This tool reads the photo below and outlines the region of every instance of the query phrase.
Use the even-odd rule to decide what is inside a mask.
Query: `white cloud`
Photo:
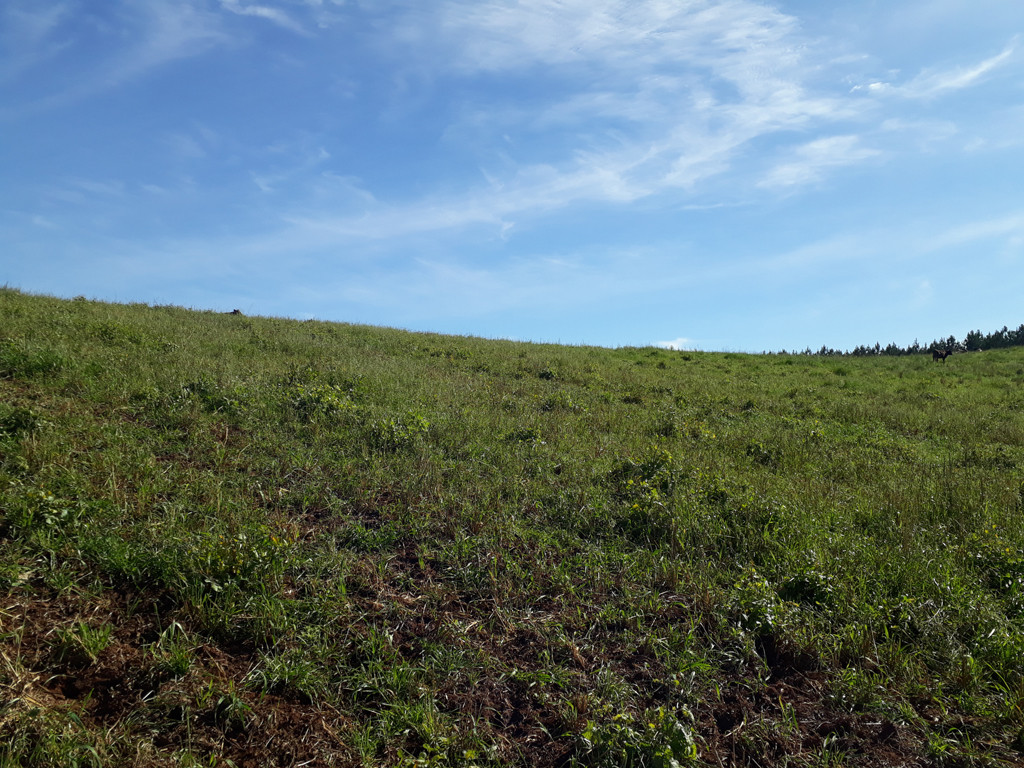
[[[54,69],[61,74],[47,83],[46,76],[36,80],[40,94],[30,103],[12,104],[0,110],[0,119],[10,119],[66,105],[133,81],[170,62],[200,54],[215,46],[229,41],[217,18],[194,0],[149,0],[141,4],[122,2],[106,6],[104,10],[116,18],[116,24],[106,22],[69,24],[67,33],[54,23],[41,27],[39,46],[57,46],[67,55],[87,53],[75,59],[73,77],[60,67]],[[60,39],[55,39],[58,28],[62,30]]]
[[[969,67],[959,67],[943,70],[926,70],[903,86],[885,89],[902,96],[917,99],[926,99],[938,96],[946,92],[959,90],[973,86],[982,82],[986,75],[1009,62],[1014,55],[1015,41],[998,54]]]
[[[250,170],[250,178],[262,193],[275,193],[278,189],[296,184],[307,186],[310,182],[309,175],[317,170],[331,157],[329,152],[321,146],[311,147],[287,142],[283,142],[264,149],[264,154],[275,158],[275,167],[262,171]]]
[[[1024,236],[1024,212],[1016,212],[1002,217],[974,221],[951,228],[931,237],[923,238],[920,247],[921,252],[928,253],[979,241],[1001,238],[1010,240]]]
[[[397,241],[411,235],[481,227],[507,238],[519,231],[524,217],[545,215],[573,205],[594,204],[617,207],[663,194],[678,208],[720,179],[732,190],[794,190],[819,181],[839,169],[882,158],[897,152],[895,144],[929,127],[904,118],[882,122],[887,100],[862,98],[896,91],[921,97],[969,87],[1009,61],[1013,48],[970,67],[923,73],[899,88],[887,82],[896,76],[881,69],[850,97],[841,77],[832,77],[837,60],[857,64],[864,56],[836,57],[828,45],[808,38],[797,19],[754,0],[440,0],[436,3],[385,2],[372,29],[383,38],[379,49],[400,52],[399,67],[427,70],[423,80],[448,78],[471,84],[506,76],[519,83],[541,72],[536,84],[501,102],[496,94],[465,105],[451,134],[476,134],[487,183],[430,193],[430,182],[408,186],[428,193],[395,202],[371,181],[326,175],[327,152],[310,139],[307,156],[280,160],[253,151],[244,155],[241,177],[264,193],[286,190],[294,194],[287,208],[268,214],[268,227],[279,229],[264,245],[282,249],[328,249],[355,240]],[[313,12],[342,9],[342,4],[310,0],[288,4],[221,0],[219,6],[190,0],[157,0],[143,5],[125,4],[134,42],[87,73],[78,95],[134,79],[168,62],[234,42],[230,25],[246,26],[237,16],[256,17],[298,33]],[[224,153],[188,134],[167,134],[178,155],[212,161]],[[774,168],[749,161],[768,140],[779,145]],[[557,133],[561,154],[534,140]],[[951,135],[956,126],[934,124],[935,137]],[[363,4],[359,12],[373,17],[375,11]],[[712,195],[706,208],[723,204]]]
[[[452,54],[447,61],[456,68],[475,71],[501,71],[529,69],[537,65],[552,66],[601,63],[625,75],[649,68],[651,64],[689,63],[703,70],[716,68],[722,76],[745,82],[772,79],[772,72],[799,57],[794,51],[779,44],[798,29],[796,19],[764,5],[744,0],[714,3],[703,0],[633,2],[629,0],[522,0],[513,4],[503,0],[447,0],[437,12],[409,14],[401,28],[402,37],[417,43],[436,37]],[[751,66],[753,58],[773,66],[764,68]],[[741,53],[738,59],[725,52]]]
[[[81,190],[93,196],[121,196],[124,191],[124,183],[118,180],[110,181],[103,181],[91,179],[79,178],[74,178],[69,180],[69,184],[73,187]]]
[[[59,225],[44,216],[36,214],[31,217],[32,225],[46,229],[60,229]]]
[[[706,181],[729,173],[749,177],[751,171],[735,164],[752,142],[767,135],[806,130],[858,116],[859,105],[839,95],[812,93],[807,84],[832,53],[816,52],[793,17],[749,0],[728,1],[522,0],[516,3],[494,0],[448,0],[438,6],[400,5],[399,18],[379,27],[391,36],[382,49],[397,50],[432,77],[520,76],[542,66],[545,86],[532,89],[515,102],[481,103],[461,112],[460,125],[449,127],[450,141],[490,148],[499,140],[502,149],[486,152],[488,185],[392,206],[381,204],[356,212],[327,207],[288,217],[293,224],[347,237],[372,237],[483,224],[508,230],[511,220],[526,214],[545,214],[577,203],[625,204],[663,193],[687,193]],[[815,179],[831,168],[871,157],[873,151],[833,142],[796,158]],[[531,156],[535,135],[551,136],[568,149],[560,156]],[[788,185],[798,183],[792,166]]]
[[[922,308],[930,304],[934,297],[934,290],[931,281],[927,279],[921,279],[913,289],[913,300],[909,303],[916,308]]]
[[[238,15],[251,16],[265,19],[281,27],[300,34],[309,34],[303,25],[281,10],[263,5],[243,5],[237,0],[221,0],[221,5],[225,10]]]
[[[940,151],[949,147],[949,141],[960,133],[958,126],[951,120],[892,118],[885,120],[880,124],[876,135],[881,140],[885,139],[906,148],[912,148],[923,153]]]
[[[1024,143],[1024,132],[1019,128],[1024,122],[1024,105],[1014,105],[1003,109],[993,110],[977,115],[978,119],[972,122],[964,131],[970,138],[966,139],[964,150],[970,153],[985,151],[1001,151],[1018,148]]]
[[[64,48],[66,44],[58,39],[54,39],[54,33],[70,14],[70,5],[65,2],[44,4],[22,0],[9,0],[0,11],[0,37],[4,50],[4,59],[0,64],[0,82],[11,80],[25,71],[58,55]]]
[[[881,152],[875,149],[861,146],[859,136],[845,135],[817,139],[792,150],[790,159],[776,166],[757,185],[766,188],[789,187],[817,182],[827,170],[855,164],[879,156]]]
[[[877,81],[869,83],[855,86],[851,88],[851,93],[861,91],[866,91],[873,94],[877,94],[884,93],[893,89],[892,83]]]
[[[659,341],[654,343],[654,346],[672,350],[683,350],[692,349],[695,343],[694,340],[684,337],[680,337],[670,341]]]
[[[140,12],[126,17],[127,29],[117,32],[130,34],[135,43],[123,49],[117,49],[116,54],[99,66],[95,80],[82,88],[89,93],[112,87],[137,78],[153,69],[173,61],[193,56],[206,51],[213,45],[227,41],[226,35],[214,16],[195,3],[166,0],[149,0]]]
[[[190,159],[200,159],[207,156],[206,150],[198,140],[192,136],[180,133],[172,133],[165,136],[165,142],[169,149],[178,157]]]
[[[123,198],[125,186],[123,182],[118,180],[102,180],[74,177],[64,179],[60,184],[42,187],[43,196],[44,200],[76,205],[88,205],[113,199]]]
[[[520,208],[517,197],[533,208],[555,208],[580,200],[629,202],[672,190],[690,190],[704,180],[733,171],[736,159],[759,137],[857,117],[859,106],[836,95],[812,93],[806,83],[817,75],[830,52],[818,56],[813,44],[802,36],[797,20],[772,8],[745,0],[714,3],[705,0],[632,2],[621,0],[524,0],[518,3],[448,0],[437,14],[410,14],[398,28],[413,50],[443,48],[443,56],[428,59],[461,73],[522,73],[542,65],[546,81],[560,84],[549,97],[539,88],[519,111],[486,108],[496,123],[476,122],[466,132],[560,131],[564,140],[582,147],[559,162],[532,165],[522,156],[515,180],[506,184],[505,213]],[[616,121],[625,121],[621,134]]]

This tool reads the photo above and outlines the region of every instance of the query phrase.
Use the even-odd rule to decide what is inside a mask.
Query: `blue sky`
[[[604,346],[662,344],[694,349],[754,351],[913,342],[1024,323],[1024,4],[1016,0],[784,0],[126,0],[6,0],[0,7],[0,282],[31,292],[372,324],[455,334]]]

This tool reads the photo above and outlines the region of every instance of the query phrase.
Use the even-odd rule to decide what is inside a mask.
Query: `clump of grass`
[[[54,633],[53,646],[53,653],[58,665],[73,668],[85,666],[96,662],[100,653],[107,648],[110,642],[113,628],[110,624],[91,625],[84,622],[78,622],[69,628],[57,628]]]

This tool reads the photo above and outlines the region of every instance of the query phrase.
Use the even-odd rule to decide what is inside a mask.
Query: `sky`
[[[1024,323],[1024,3],[1016,0],[288,0],[4,0],[0,7],[0,283],[32,293],[378,325],[441,333],[555,343],[753,352],[927,341]]]

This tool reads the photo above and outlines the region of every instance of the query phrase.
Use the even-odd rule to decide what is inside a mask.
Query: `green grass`
[[[417,334],[389,329],[39,297],[0,291],[0,766],[230,766],[283,764],[384,766],[965,765],[1024,764],[1024,349],[992,350],[933,363],[930,356],[835,358],[563,347]]]

